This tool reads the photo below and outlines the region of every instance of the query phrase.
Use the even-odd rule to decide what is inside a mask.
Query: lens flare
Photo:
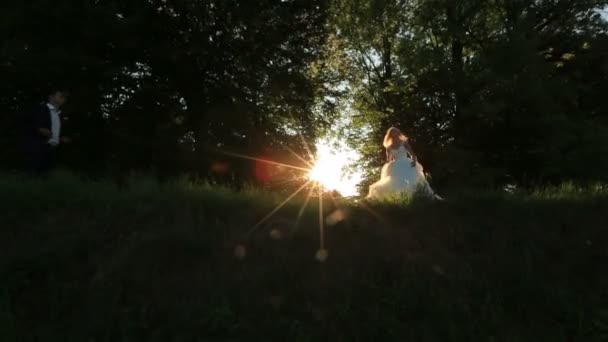
[[[350,196],[357,195],[357,185],[361,180],[361,174],[349,175],[346,174],[347,169],[353,158],[352,152],[345,151],[341,151],[334,149],[328,144],[319,144],[317,147],[317,157],[311,169],[308,174],[308,178],[320,185],[326,190],[333,191],[337,191],[344,196]]]
[[[319,239],[319,248],[315,256],[318,261],[322,263],[328,259],[328,251],[325,245],[325,220],[329,228],[346,219],[346,213],[339,208],[324,219],[324,208],[323,199],[325,191],[337,191],[344,196],[351,196],[356,195],[356,186],[361,179],[361,175],[347,177],[344,172],[353,159],[353,152],[346,152],[333,149],[329,143],[317,144],[317,153],[314,161],[308,146],[302,137],[304,146],[310,158],[310,162],[287,147],[290,153],[297,157],[307,168],[287,164],[264,157],[260,158],[226,151],[218,151],[227,156],[254,161],[256,165],[256,178],[263,181],[273,177],[273,172],[268,172],[274,168],[285,168],[303,172],[301,176],[286,181],[290,182],[304,179],[304,183],[249,229],[245,238],[248,243],[255,232],[259,229],[273,216],[295,197],[305,189],[309,189],[308,195],[306,196],[293,225],[289,230],[292,235],[298,227],[305,211],[314,193],[318,193]],[[248,253],[246,245],[242,244],[235,246],[234,255],[237,259],[245,259]],[[284,232],[277,227],[269,231],[270,238],[274,240],[281,240],[285,238]],[[217,166],[217,171],[223,171],[224,167]],[[337,207],[335,199],[330,194],[330,198]]]

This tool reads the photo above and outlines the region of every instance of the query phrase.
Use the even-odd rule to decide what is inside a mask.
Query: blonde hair
[[[393,147],[395,145],[395,141],[393,139],[393,135],[399,134],[398,139],[402,145],[404,143],[408,140],[407,136],[402,133],[399,129],[395,127],[390,127],[392,128],[389,128],[384,138],[383,146],[388,149],[389,147]]]

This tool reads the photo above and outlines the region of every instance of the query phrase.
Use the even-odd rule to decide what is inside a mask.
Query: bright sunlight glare
[[[357,186],[360,182],[362,177],[360,173],[355,172],[349,173],[346,169],[359,157],[356,152],[345,147],[339,149],[333,148],[331,143],[327,141],[321,141],[316,145],[317,149],[317,154],[315,163],[309,174],[310,179],[317,182],[326,189],[331,191],[335,190],[345,197],[358,195]]]

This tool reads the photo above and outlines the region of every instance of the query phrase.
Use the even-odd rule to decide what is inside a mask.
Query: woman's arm
[[[412,147],[409,143],[409,140],[404,142],[404,146],[410,155],[412,159],[413,163],[415,166],[418,160],[416,155]]]

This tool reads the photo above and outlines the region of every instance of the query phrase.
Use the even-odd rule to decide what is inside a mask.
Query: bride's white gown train
[[[430,196],[436,196],[429,185],[424,174],[422,166],[418,163],[413,167],[412,161],[408,156],[406,148],[402,145],[397,149],[389,149],[393,160],[383,166],[381,173],[381,179],[377,182],[370,186],[369,191],[368,198],[373,199],[381,199],[393,195],[408,194],[412,194],[418,190]]]

